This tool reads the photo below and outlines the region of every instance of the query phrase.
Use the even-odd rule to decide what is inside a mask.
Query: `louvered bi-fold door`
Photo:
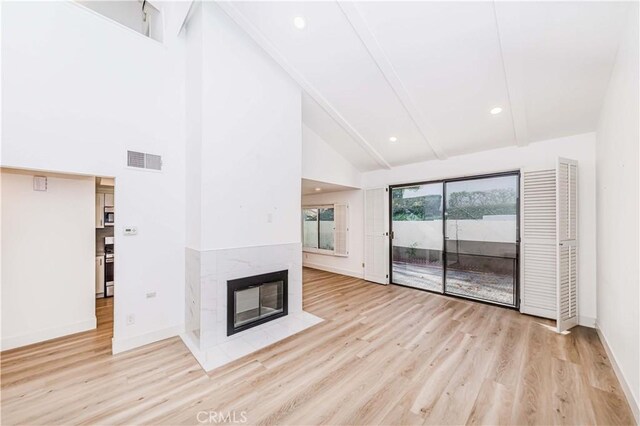
[[[348,256],[348,232],[349,224],[348,211],[349,213],[348,205],[344,204],[334,204],[334,255],[339,256]]]
[[[364,276],[365,280],[382,284],[388,284],[389,254],[388,226],[389,226],[388,216],[389,210],[388,188],[377,188],[365,190],[365,255]]]
[[[557,282],[556,278],[557,258],[556,224],[557,220],[556,201],[556,170],[551,168],[543,170],[523,170],[522,177],[522,217],[521,268],[522,272],[521,281],[521,302],[520,309],[522,313],[555,319],[557,314],[556,309],[556,290]]]
[[[578,320],[578,216],[577,212],[578,200],[578,167],[576,161],[560,158],[557,165],[557,177],[556,181],[557,189],[557,278],[557,331],[562,332],[578,324]]]

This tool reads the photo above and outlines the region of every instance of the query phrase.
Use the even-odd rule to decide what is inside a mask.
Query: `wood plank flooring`
[[[327,320],[321,324],[207,374],[202,370],[178,337],[114,356],[110,354],[112,315],[111,298],[99,303],[97,330],[1,353],[1,424],[172,424],[229,423],[268,424],[538,424],[542,425],[633,424],[633,418],[605,352],[594,330],[578,327],[570,335],[558,335],[546,327],[551,322],[505,309],[441,296],[397,286],[383,286],[326,272],[304,269],[304,309]]]

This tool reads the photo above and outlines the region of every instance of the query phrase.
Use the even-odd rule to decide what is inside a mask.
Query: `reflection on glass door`
[[[449,181],[445,182],[445,228],[446,254],[445,293],[489,301],[505,305],[516,306],[516,297],[518,240],[517,211],[519,179],[517,174]]]
[[[441,182],[432,184],[425,184],[391,188],[392,245],[391,250],[392,265],[391,283],[439,292],[443,292],[443,262],[442,258],[443,240],[443,203],[442,196],[443,186]]]

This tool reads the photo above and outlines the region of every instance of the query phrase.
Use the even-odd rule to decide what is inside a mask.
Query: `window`
[[[334,204],[322,206],[307,206],[302,208],[302,217],[303,251],[344,257],[348,256],[348,211],[349,209],[347,204]]]
[[[311,207],[303,209],[303,248],[308,251],[323,251],[334,252],[334,207]]]

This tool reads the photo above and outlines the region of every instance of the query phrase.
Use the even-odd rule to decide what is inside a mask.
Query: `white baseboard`
[[[96,316],[94,316],[86,320],[67,325],[51,328],[17,336],[2,338],[0,345],[2,351],[42,342],[68,335],[95,329],[97,324]]]
[[[303,262],[303,267],[306,267],[334,273],[353,277],[363,279],[364,277],[364,272],[357,272],[345,269],[322,265],[317,264],[309,262]]]
[[[615,356],[612,351],[608,343],[606,338],[596,321],[595,328],[608,356],[620,384],[634,416],[636,424],[640,424],[640,408],[638,402],[634,398],[630,388],[619,366]]]
[[[591,317],[581,316],[579,316],[578,323],[581,326],[592,328],[596,328],[596,319]]]
[[[120,353],[155,342],[177,336],[184,332],[184,325],[179,325],[135,336],[123,339],[112,338],[112,353],[116,354]]]
[[[523,306],[521,303],[520,309],[520,313],[528,315],[536,316],[538,317],[551,319],[555,319],[557,314],[555,311],[547,309],[527,306]]]
[[[184,332],[180,333],[180,337],[185,345],[189,350],[197,361],[203,370],[207,371],[206,353],[200,350],[198,344],[194,340],[191,334]]]

